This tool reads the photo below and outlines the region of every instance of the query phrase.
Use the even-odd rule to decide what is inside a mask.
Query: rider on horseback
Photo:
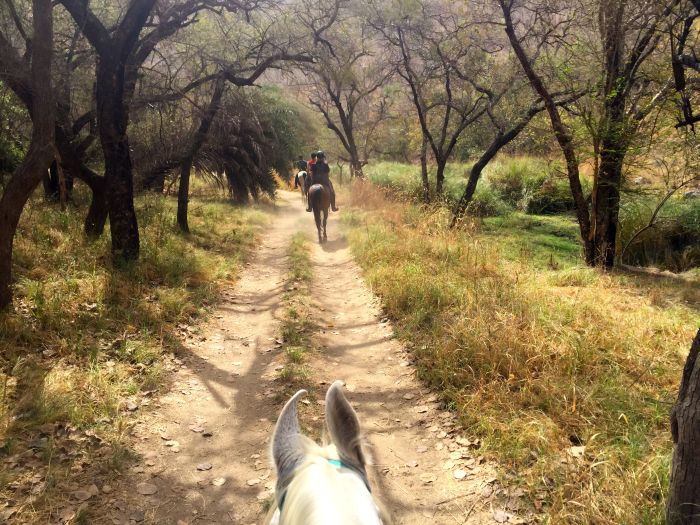
[[[335,194],[333,186],[329,176],[330,174],[330,169],[326,161],[325,154],[323,151],[319,151],[316,155],[316,161],[311,168],[311,184],[321,184],[329,190],[330,196],[331,208],[335,213],[339,210],[335,204]],[[306,211],[311,212],[312,210],[310,201]]]
[[[294,187],[295,189],[302,185],[303,185],[305,179],[308,167],[307,161],[304,160],[303,156],[300,155],[297,161],[295,161],[294,165],[296,168],[296,172],[294,182]],[[304,180],[300,180],[300,176],[303,172],[303,178]]]

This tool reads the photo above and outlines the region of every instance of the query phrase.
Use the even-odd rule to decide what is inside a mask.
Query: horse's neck
[[[319,458],[319,461],[312,461],[298,472],[288,489],[279,523],[281,525],[326,525],[332,523],[336,525],[381,525],[376,505],[363,480],[352,470],[345,468],[338,468],[331,464],[324,458]]]

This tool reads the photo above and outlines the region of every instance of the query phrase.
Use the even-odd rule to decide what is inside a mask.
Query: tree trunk
[[[444,189],[444,181],[447,159],[436,159],[436,194],[438,197],[442,197]]]
[[[32,105],[33,125],[32,140],[27,155],[4,189],[0,203],[0,310],[8,308],[12,301],[12,252],[15,233],[23,209],[27,201],[44,176],[54,158],[54,106],[50,81],[53,37],[52,8],[50,0],[32,0],[34,36],[32,42],[33,51],[32,60],[32,72],[33,100]]]
[[[496,155],[500,149],[511,141],[503,142],[503,136],[499,135],[492,143],[491,145],[472,167],[466,188],[460,200],[453,211],[453,217],[449,228],[454,227],[457,221],[463,216],[472,200],[482,173],[484,169],[488,164]]]
[[[229,186],[229,190],[234,201],[239,204],[248,204],[250,197],[248,186],[241,175],[241,171],[236,172],[231,166],[225,166],[225,173]]]
[[[104,188],[104,184],[100,184],[92,187],[92,197],[88,212],[84,222],[84,231],[87,237],[91,239],[98,239],[103,234],[108,215],[107,203]]]
[[[84,182],[92,190],[92,197],[89,209],[84,224],[84,233],[90,238],[98,238],[102,235],[108,215],[105,191],[105,179],[84,165],[80,157],[71,144],[65,132],[59,125],[55,127],[56,138],[56,145],[59,151],[62,163],[73,176]]]
[[[363,163],[356,155],[351,158],[351,177],[364,178],[363,167]]]
[[[620,188],[622,177],[622,166],[624,155],[624,146],[617,145],[610,149],[604,148],[601,154],[601,162],[599,175],[592,198],[593,208],[593,238],[595,253],[595,265],[607,269],[613,268],[615,263],[620,203]]]
[[[667,511],[667,525],[700,525],[700,358],[700,329],[692,346],[684,368],[678,398],[671,415],[671,428],[674,445],[674,450]]]
[[[105,160],[105,181],[112,242],[112,252],[114,257],[128,261],[138,259],[140,244],[137,220],[133,200],[133,175],[127,134],[128,112],[123,100],[124,78],[124,64],[119,64],[119,57],[107,57],[101,56],[98,68],[96,88],[97,114],[100,138]]]
[[[424,137],[422,142],[420,159],[421,165],[421,178],[423,190],[423,200],[426,204],[430,202],[431,198],[427,159],[428,147],[428,143],[426,138]]]
[[[188,222],[188,208],[189,196],[190,176],[192,165],[192,158],[188,158],[183,161],[181,168],[181,172],[178,193],[177,222],[179,227],[182,232],[186,233],[190,233]]]
[[[189,149],[182,161],[180,181],[178,192],[177,222],[181,230],[186,233],[189,233],[188,219],[188,211],[190,176],[191,170],[194,158],[201,148],[205,141],[212,123],[220,105],[221,99],[223,95],[225,86],[225,78],[221,75],[216,81],[211,100],[203,115],[199,126],[194,135]]]

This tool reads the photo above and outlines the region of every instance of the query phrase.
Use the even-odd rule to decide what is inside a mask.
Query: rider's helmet
[[[317,158],[321,159],[325,159],[326,156],[324,151],[318,151],[316,154]]]

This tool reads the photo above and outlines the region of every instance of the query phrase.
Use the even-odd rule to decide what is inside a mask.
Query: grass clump
[[[313,349],[311,338],[314,328],[310,312],[310,298],[308,290],[312,277],[308,240],[305,234],[299,232],[293,236],[288,249],[289,267],[289,275],[287,291],[285,299],[287,310],[281,324],[281,337],[284,344],[285,363],[279,373],[280,379],[288,385],[297,388],[309,388],[313,385],[307,385],[309,378],[309,372],[304,363],[306,354]]]
[[[263,210],[236,208],[223,201],[192,199],[190,217],[191,235],[181,235],[174,222],[176,202],[156,195],[137,197],[136,206],[140,222],[141,260],[118,267],[111,266],[109,231],[97,241],[88,241],[81,231],[87,196],[76,189],[75,203],[65,211],[36,197],[28,205],[18,229],[15,245],[15,310],[0,314],[0,445],[8,458],[18,458],[0,489],[0,495],[20,502],[15,519],[49,523],[48,512],[61,496],[63,483],[79,483],[82,477],[108,472],[130,456],[124,434],[129,423],[128,402],[144,402],[152,392],[163,387],[172,354],[180,349],[179,333],[206,315],[208,307],[218,301],[221,285],[236,279],[242,262],[266,216]],[[7,493],[10,486],[22,486],[30,476],[42,476],[47,488],[39,494]],[[27,446],[44,449],[51,442],[64,453],[44,462],[44,454],[27,454]],[[91,468],[74,467],[85,459]]]
[[[442,395],[447,405],[458,413],[464,426],[481,437],[486,451],[506,465],[512,475],[528,488],[533,499],[544,502],[544,511],[552,523],[583,524],[662,523],[671,446],[668,427],[668,409],[675,396],[684,357],[700,321],[700,295],[686,296],[688,282],[630,274],[602,274],[576,263],[573,254],[554,267],[525,252],[513,258],[515,240],[474,230],[448,231],[446,210],[427,213],[381,201],[372,187],[357,186],[353,195],[355,205],[365,205],[346,214],[349,240],[373,290],[380,295],[400,337],[416,356],[419,375]],[[547,223],[532,226],[547,230]]]

